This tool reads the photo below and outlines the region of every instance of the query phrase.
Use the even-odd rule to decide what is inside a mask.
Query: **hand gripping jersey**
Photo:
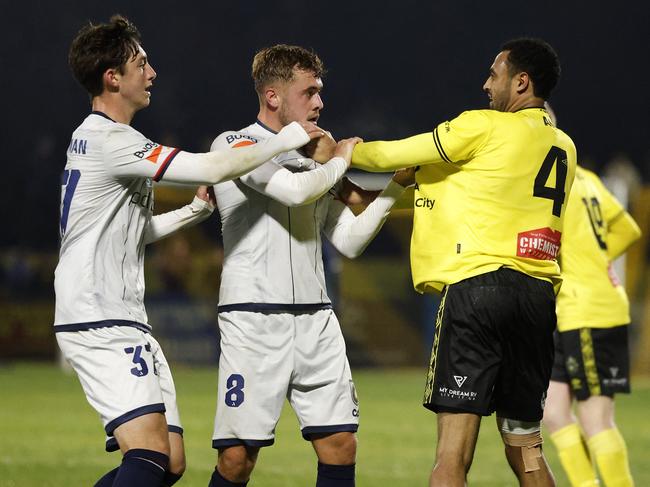
[[[594,173],[578,167],[566,210],[565,224],[567,229],[563,237],[560,259],[563,281],[557,301],[558,330],[563,331],[587,327],[594,328],[605,328],[627,324],[630,320],[628,298],[611,265],[611,261],[621,253],[640,236],[640,230],[634,221]]]
[[[219,311],[241,310],[258,311],[272,310],[299,311],[327,308],[332,306],[326,288],[323,268],[321,231],[325,233],[339,251],[350,257],[358,255],[380,229],[393,204],[403,191],[402,187],[395,183],[390,184],[378,198],[356,217],[344,204],[334,198],[334,191],[329,191],[348,169],[344,159],[335,157],[324,165],[320,165],[296,151],[282,153],[239,179],[215,185],[215,192],[221,217],[225,256],[220,288]],[[212,145],[212,150],[256,144],[274,134],[259,122],[237,132],[227,132],[219,136]]]
[[[414,285],[418,291],[440,290],[445,286],[504,266],[538,278],[553,282],[557,292],[561,279],[557,259],[563,227],[563,217],[576,166],[576,152],[574,144],[568,136],[553,126],[547,113],[542,108],[527,108],[514,113],[489,110],[466,111],[453,120],[439,124],[432,133],[423,134],[398,141],[361,143],[354,148],[352,165],[369,170],[389,170],[407,166],[420,166],[416,174],[414,226],[411,244],[411,261]]]
[[[60,233],[61,237],[60,258],[55,273],[56,308],[54,324],[58,331],[70,331],[89,328],[105,321],[147,328],[147,317],[143,303],[144,291],[143,262],[147,227],[151,220],[154,202],[152,180],[159,180],[179,150],[152,142],[130,126],[115,122],[102,113],[92,112],[74,132],[67,153],[68,158],[62,178]]]

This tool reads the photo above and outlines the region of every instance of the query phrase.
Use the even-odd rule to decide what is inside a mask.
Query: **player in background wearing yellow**
[[[614,394],[630,392],[629,370],[628,325],[630,321],[628,298],[612,267],[612,262],[642,235],[637,224],[594,173],[579,166],[566,209],[565,224],[568,231],[563,235],[560,259],[563,282],[557,301],[558,330],[555,336],[556,355],[543,418],[564,469],[573,487],[594,487],[599,485],[595,469],[596,464],[606,487],[629,487],[634,485],[628,462],[626,445],[614,421]],[[575,398],[578,420],[574,415],[571,407]]]
[[[417,165],[411,259],[414,287],[420,292],[442,292],[423,405],[437,413],[438,439],[435,463],[429,485],[463,486],[472,461],[481,419],[495,411],[508,462],[523,486],[552,486],[555,482],[541,450],[540,422],[553,361],[553,332],[556,326],[554,293],[561,281],[558,259],[565,204],[575,173],[576,149],[570,138],[554,126],[543,106],[559,79],[560,67],[556,53],[546,42],[536,39],[518,39],[505,43],[491,67],[484,89],[490,100],[490,110],[469,110],[450,121],[441,123],[431,132],[396,141],[361,143],[354,148],[352,165],[370,171],[385,171]]]

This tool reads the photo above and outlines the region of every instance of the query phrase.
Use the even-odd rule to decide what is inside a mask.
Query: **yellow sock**
[[[572,487],[597,487],[599,484],[595,472],[583,443],[580,430],[575,422],[551,434],[550,437],[555,446],[562,465],[570,481]]]
[[[597,464],[602,480],[606,487],[634,487],[634,482],[630,472],[628,460],[627,449],[623,438],[617,428],[613,428],[601,432],[595,435],[588,440],[588,446]]]

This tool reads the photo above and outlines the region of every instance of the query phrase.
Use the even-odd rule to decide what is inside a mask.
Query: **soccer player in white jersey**
[[[60,348],[78,375],[88,401],[99,413],[108,437],[107,450],[120,449],[124,456],[121,465],[98,481],[96,486],[126,486],[149,487],[174,484],[184,470],[182,431],[175,399],[175,391],[168,365],[158,344],[151,334],[143,302],[144,288],[143,269],[144,249],[147,244],[208,216],[213,209],[206,187],[199,190],[199,198],[179,210],[153,217],[153,181],[208,185],[240,176],[279,153],[299,147],[323,133],[314,123],[292,124],[275,137],[245,150],[225,150],[202,154],[192,154],[152,142],[130,126],[134,113],[150,104],[150,88],[156,75],[141,45],[137,28],[123,17],[114,16],[109,23],[83,26],[71,45],[69,60],[74,76],[90,94],[93,111],[73,133],[62,181],[60,258],[55,275],[56,306],[54,327]]]
[[[247,485],[261,447],[273,444],[275,428],[286,396],[298,417],[303,437],[312,443],[318,458],[317,487],[349,487],[354,485],[356,445],[359,407],[345,351],[345,343],[326,290],[322,256],[322,232],[346,257],[358,256],[380,229],[394,203],[414,178],[414,171],[399,172],[383,191],[357,217],[340,199],[341,185],[336,186],[349,167],[352,148],[359,139],[340,141],[334,150],[334,156],[320,165],[295,149],[279,155],[237,180],[215,185],[215,192],[221,217],[225,254],[220,290],[218,318],[221,335],[218,398],[213,447],[219,450],[217,465],[211,479],[210,487],[234,487]],[[316,54],[297,46],[278,45],[259,51],[254,58],[252,72],[260,105],[257,121],[240,131],[222,133],[213,143],[213,150],[248,147],[261,143],[294,121],[317,121],[323,105],[321,98],[323,64]]]

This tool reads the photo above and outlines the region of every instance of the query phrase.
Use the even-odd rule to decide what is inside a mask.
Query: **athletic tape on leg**
[[[511,446],[518,447],[520,448],[525,469],[525,472],[530,472],[540,470],[540,458],[542,457],[541,446],[543,442],[540,431],[532,433],[522,434],[502,433],[502,437],[505,444]]]

